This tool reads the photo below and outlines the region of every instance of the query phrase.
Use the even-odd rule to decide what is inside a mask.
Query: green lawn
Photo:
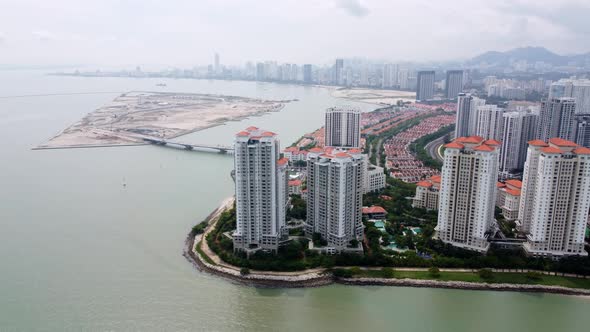
[[[584,279],[567,277],[543,275],[540,280],[534,280],[528,279],[524,273],[494,273],[493,279],[489,280],[485,280],[479,277],[478,273],[462,272],[440,272],[440,278],[435,278],[431,277],[428,271],[399,271],[395,270],[394,274],[394,278],[404,278],[430,280],[453,281],[478,282],[483,283],[496,283],[527,284],[550,285],[569,287],[572,288],[579,288],[590,289],[590,279]],[[373,277],[378,278],[382,277],[382,272],[379,270],[364,270],[356,277]]]
[[[217,265],[216,264],[209,256],[205,254],[201,247],[202,243],[202,241],[199,241],[195,246],[196,251],[200,254],[201,257],[208,263],[213,265]]]

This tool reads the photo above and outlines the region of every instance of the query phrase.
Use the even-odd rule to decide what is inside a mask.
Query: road
[[[443,145],[444,141],[446,135],[429,142],[425,147],[425,148],[431,158],[438,160],[442,162],[443,161],[443,157],[440,152],[440,146]]]

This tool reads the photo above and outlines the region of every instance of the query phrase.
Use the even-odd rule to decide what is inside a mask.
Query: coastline
[[[323,268],[292,272],[276,272],[251,270],[249,274],[241,275],[239,267],[233,266],[221,261],[219,257],[213,253],[209,259],[217,264],[210,264],[196,249],[196,244],[203,245],[202,251],[212,253],[206,244],[206,241],[202,241],[214,227],[220,214],[233,205],[234,198],[230,197],[224,200],[205,220],[208,224],[204,233],[193,236],[190,232],[185,241],[183,256],[199,270],[245,286],[272,288],[302,288],[323,286],[334,284],[361,286],[384,286],[470,290],[491,291],[501,291],[558,294],[590,297],[590,289],[574,288],[559,286],[525,284],[487,283],[415,279],[377,278],[336,278],[328,270]],[[400,268],[400,270],[414,270],[410,268]],[[415,270],[424,270],[417,268]]]

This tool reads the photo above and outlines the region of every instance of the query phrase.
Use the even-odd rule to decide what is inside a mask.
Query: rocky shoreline
[[[386,286],[453,289],[495,291],[529,292],[584,296],[590,296],[590,290],[557,286],[521,284],[489,283],[411,279],[381,278],[336,278],[328,271],[324,269],[318,269],[295,272],[280,272],[252,271],[248,274],[242,275],[239,267],[229,265],[225,263],[221,264],[210,264],[196,251],[195,244],[202,240],[209,229],[215,226],[216,217],[228,208],[232,200],[226,200],[223,204],[211,213],[204,222],[208,223],[205,233],[196,235],[190,234],[186,238],[183,256],[187,258],[197,269],[223,278],[239,284],[254,287],[277,288],[295,288],[316,287],[328,285],[335,283],[347,285],[368,286]]]

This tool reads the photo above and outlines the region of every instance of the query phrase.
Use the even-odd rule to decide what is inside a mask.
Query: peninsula
[[[135,91],[122,94],[109,103],[88,114],[83,118],[47,141],[39,145],[36,149],[87,147],[131,145],[143,144],[145,138],[170,139],[215,126],[249,117],[262,115],[267,113],[280,111],[289,100],[275,101],[232,96],[205,94]]]

